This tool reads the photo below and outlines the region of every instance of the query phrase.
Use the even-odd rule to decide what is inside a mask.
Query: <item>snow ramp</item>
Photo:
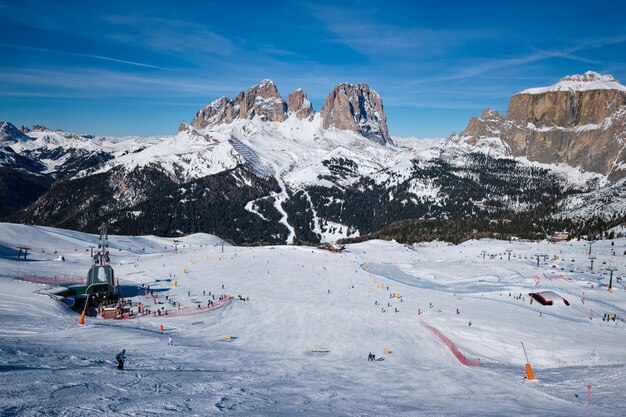
[[[480,367],[480,358],[469,358],[462,353],[452,341],[439,330],[435,327],[421,320],[420,321],[421,325],[429,330],[447,346],[457,360],[462,364],[468,366]]]

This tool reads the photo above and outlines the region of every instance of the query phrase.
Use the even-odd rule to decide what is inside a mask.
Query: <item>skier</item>
[[[173,344],[173,339],[172,335],[169,335],[168,338],[168,345],[172,346]]]
[[[372,354],[371,351],[368,355],[368,361],[372,361]]]
[[[116,355],[116,359],[118,363],[118,365],[117,369],[119,370],[123,370],[124,366],[125,358],[126,360],[125,354],[126,350],[124,349]]]

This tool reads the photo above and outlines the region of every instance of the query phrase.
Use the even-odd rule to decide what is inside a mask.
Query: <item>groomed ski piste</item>
[[[341,253],[299,246],[233,247],[210,235],[198,234],[181,238],[175,253],[171,238],[110,236],[111,263],[122,285],[148,285],[159,293],[157,301],[142,294],[132,301],[182,314],[113,320],[87,316],[84,326],[78,324],[79,315],[46,294],[53,286],[25,281],[24,277],[83,279],[91,263],[90,250],[99,236],[52,228],[0,223],[0,408],[2,416],[83,415],[391,416],[621,416],[626,414],[626,326],[626,292],[620,275],[626,270],[625,239],[593,243],[594,271],[590,272],[589,245],[585,240],[555,243],[483,240],[451,245],[439,241],[408,247],[394,242],[374,241],[350,245]],[[552,307],[530,302],[529,292],[553,291],[569,301],[570,307],[556,299]],[[197,310],[207,305],[209,292],[234,297],[227,305],[211,310]],[[127,353],[126,370],[116,371],[115,354],[125,347]],[[525,381],[523,341],[536,379]],[[28,258],[18,260],[16,247],[30,247]],[[610,266],[615,267],[612,292],[607,291]],[[616,314],[616,321],[603,321],[604,314]],[[370,352],[383,361],[367,361]]]

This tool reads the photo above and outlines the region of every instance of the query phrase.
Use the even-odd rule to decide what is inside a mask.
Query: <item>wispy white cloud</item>
[[[378,21],[365,13],[339,7],[332,7],[309,5],[312,15],[323,23],[328,31],[336,36],[327,40],[327,42],[340,43],[345,45],[359,53],[370,58],[385,58],[392,57],[398,60],[412,60],[442,56],[449,52],[453,48],[459,47],[470,42],[491,37],[496,35],[495,29],[436,29],[416,27],[404,27]]]
[[[102,22],[106,24],[109,30],[105,36],[118,41],[129,42],[150,49],[168,52],[186,54],[230,54],[236,50],[235,44],[228,38],[214,31],[209,30],[208,26],[184,20],[163,18],[137,12],[132,14],[116,15],[109,14],[101,16]]]
[[[539,50],[526,55],[512,57],[489,59],[484,59],[468,64],[451,66],[461,68],[433,76],[414,79],[412,83],[415,85],[435,82],[448,81],[463,79],[470,79],[507,68],[523,68],[525,65],[543,61],[550,59],[559,58],[586,63],[596,66],[602,66],[603,62],[598,60],[586,58],[578,55],[582,52],[626,42],[626,36],[620,36],[601,38],[595,38],[577,41],[575,44],[560,49],[548,50]]]
[[[169,68],[150,64],[126,60],[106,56],[80,53],[59,50],[47,48],[34,47],[21,45],[0,43],[0,46],[17,49],[41,52],[47,53],[64,55],[88,58],[101,60],[120,63],[141,67],[165,70],[169,70]]]
[[[146,96],[165,96],[175,93],[179,96],[183,95],[196,97],[211,96],[224,93],[229,95],[238,88],[236,80],[231,83],[223,80],[199,83],[197,74],[179,74],[166,76],[150,74],[136,74],[93,68],[72,68],[52,69],[32,68],[17,70],[0,68],[0,91],[5,95],[55,97],[61,98],[66,97],[124,97],[141,95]]]

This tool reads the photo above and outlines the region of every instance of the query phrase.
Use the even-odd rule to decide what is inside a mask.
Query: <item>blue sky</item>
[[[266,78],[274,80],[283,96],[300,87],[306,90],[317,111],[334,85],[343,82],[366,82],[382,95],[392,136],[446,136],[465,127],[470,117],[489,107],[505,112],[510,95],[526,88],[553,84],[563,76],[591,70],[612,74],[626,85],[626,6],[621,1],[587,2],[493,2],[343,1],[339,2],[243,1],[105,1],[71,0],[60,1],[0,1],[0,118],[21,125],[43,124],[51,128],[103,135],[146,135],[174,133],[181,121],[189,121],[200,107],[223,95],[230,97]]]

